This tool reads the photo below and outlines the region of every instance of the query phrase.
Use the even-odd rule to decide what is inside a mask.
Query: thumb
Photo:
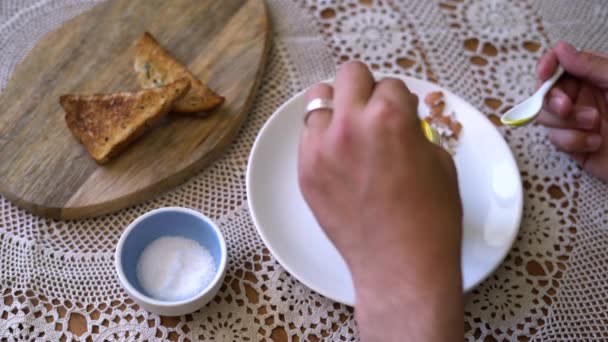
[[[600,56],[602,55],[577,50],[571,45],[561,40],[556,46],[554,50],[560,64],[569,74],[587,81],[599,87],[604,89],[608,88],[608,58]]]

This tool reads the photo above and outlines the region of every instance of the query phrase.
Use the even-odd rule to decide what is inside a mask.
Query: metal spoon
[[[511,109],[501,117],[501,122],[506,125],[514,127],[517,127],[525,125],[533,121],[540,113],[543,103],[544,98],[547,93],[562,75],[564,73],[564,69],[559,65],[556,72],[546,81],[540,87],[531,97]]]

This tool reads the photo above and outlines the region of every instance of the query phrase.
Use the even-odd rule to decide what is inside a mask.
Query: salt
[[[149,295],[158,300],[173,301],[178,301],[192,298],[202,291],[213,279],[216,272],[214,260],[210,252],[196,241],[181,237],[175,236],[171,237],[161,237],[149,244],[143,251],[138,260],[136,272],[139,283],[144,291]]]

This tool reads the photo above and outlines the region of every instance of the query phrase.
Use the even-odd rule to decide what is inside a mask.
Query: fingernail
[[[557,87],[555,87],[551,89],[551,96],[556,97],[566,97],[567,95],[564,91]]]
[[[584,128],[588,129],[595,128],[596,125],[598,120],[598,111],[593,108],[587,108],[589,109],[584,109],[580,111],[576,114],[576,121]]]
[[[563,106],[564,102],[563,98],[556,96],[550,97],[549,104],[552,110],[557,111]]]
[[[596,134],[592,134],[594,135],[589,135],[587,138],[587,147],[590,149],[594,150],[600,147],[602,140],[601,136]]]

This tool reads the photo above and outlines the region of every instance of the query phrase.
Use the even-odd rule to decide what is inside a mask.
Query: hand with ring
[[[417,114],[418,99],[401,80],[389,78],[376,82],[367,67],[363,63],[351,62],[341,67],[332,85],[322,83],[312,86],[306,93],[308,104],[299,149],[299,183],[304,196],[319,223],[345,259],[353,276],[356,294],[355,313],[363,340],[442,341],[463,338],[463,310],[460,260],[462,212],[455,167],[450,155],[424,138]]]

